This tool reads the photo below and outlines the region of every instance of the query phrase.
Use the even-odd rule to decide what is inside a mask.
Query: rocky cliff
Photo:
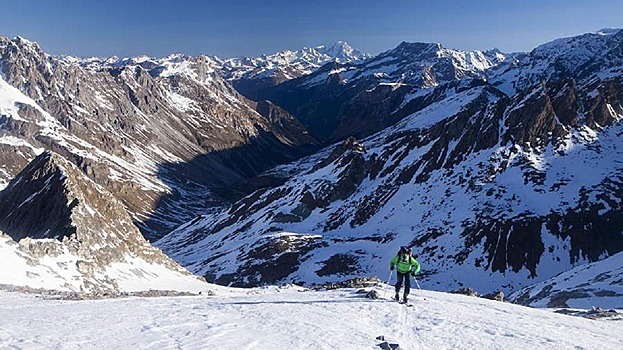
[[[19,244],[10,244],[2,239],[2,249],[9,263],[4,265],[0,283],[22,285],[87,293],[110,294],[131,291],[158,289],[196,291],[207,289],[207,285],[147,242],[133,223],[123,204],[110,193],[87,177],[75,165],[55,153],[45,152],[38,156],[0,192],[0,231]],[[18,276],[20,265],[31,266],[32,270],[24,276]]]

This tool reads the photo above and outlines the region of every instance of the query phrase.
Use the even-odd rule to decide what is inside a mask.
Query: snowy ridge
[[[370,300],[354,294],[354,290],[316,291],[293,288],[270,288],[243,290],[219,289],[213,297],[133,298],[93,301],[66,301],[50,300],[12,293],[0,293],[0,311],[3,317],[0,333],[0,347],[21,346],[31,348],[81,347],[96,348],[133,348],[152,347],[162,349],[244,348],[249,346],[264,349],[379,349],[381,343],[399,344],[402,349],[427,349],[552,348],[619,349],[622,343],[623,326],[617,321],[597,321],[558,314],[553,312],[466,296],[424,291],[425,301],[418,293],[412,296],[414,306],[410,308],[385,300]],[[375,288],[381,295],[391,292],[389,287],[383,289]]]
[[[263,55],[258,57],[233,58],[221,60],[219,68],[224,76],[229,80],[251,79],[258,78],[279,77],[278,79],[288,80],[310,74],[321,66],[329,62],[337,62],[342,63],[353,62],[363,60],[370,56],[362,53],[345,42],[339,41],[329,46],[319,46],[312,48],[306,47],[296,51],[291,51],[287,50],[268,55]]]
[[[344,79],[343,83],[348,84],[364,79],[373,79],[380,83],[394,83],[408,84],[420,87],[429,87],[436,86],[442,83],[464,78],[485,77],[486,71],[502,63],[508,58],[497,49],[486,51],[464,51],[445,48],[439,43],[412,43],[404,42],[395,48],[384,52],[363,62],[352,62],[343,69],[331,71],[329,75],[338,74]],[[301,86],[309,87],[323,83],[328,75],[324,74],[324,79],[314,76],[309,80],[302,80]]]
[[[620,76],[623,71],[621,67],[621,56],[618,47],[623,40],[623,31],[619,29],[609,29],[572,37],[558,39],[540,46],[510,65],[502,65],[488,73],[489,80],[502,91],[511,96],[531,86],[552,78],[573,77],[578,79],[584,84],[590,83],[597,79],[602,80],[611,77]]]
[[[195,57],[179,54],[174,54],[161,58],[143,56],[119,58],[115,56],[107,58],[100,58],[96,57],[84,58],[69,56],[59,56],[60,61],[68,65],[79,65],[89,71],[98,72],[135,66],[139,66],[151,72],[152,75],[166,77],[173,75],[179,75],[196,76],[196,71],[191,67],[194,61],[204,61],[206,65],[205,72],[210,74],[216,71],[226,79],[232,81],[243,79],[262,79],[272,77],[283,80],[288,80],[309,74],[328,62],[334,62],[345,63],[365,60],[371,56],[359,51],[345,42],[339,41],[328,46],[306,47],[296,51],[286,50],[267,55],[263,55],[256,57],[238,57],[222,59],[216,56],[202,55]]]
[[[535,307],[558,307],[586,309],[597,306],[607,309],[623,309],[623,253],[619,253],[597,262],[578,266],[540,283],[517,291],[508,297],[518,303]]]

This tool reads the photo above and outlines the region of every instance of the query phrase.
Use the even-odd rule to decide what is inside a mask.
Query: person
[[[407,247],[401,246],[398,253],[390,262],[390,271],[397,267],[397,282],[395,286],[396,293],[395,296],[395,300],[399,302],[399,294],[404,280],[405,289],[403,296],[403,303],[407,303],[408,295],[410,291],[410,275],[415,276],[420,270],[420,264],[412,255],[411,250]]]

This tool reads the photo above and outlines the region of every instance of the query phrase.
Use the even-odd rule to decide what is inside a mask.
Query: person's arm
[[[396,256],[390,260],[390,270],[393,270],[398,261],[398,256]]]
[[[419,273],[421,268],[419,262],[413,258],[412,259],[412,268],[411,270],[413,275]]]

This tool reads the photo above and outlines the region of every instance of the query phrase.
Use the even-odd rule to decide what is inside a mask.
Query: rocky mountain
[[[483,293],[501,289],[507,292],[548,279],[575,266],[597,261],[623,251],[623,183],[620,160],[623,153],[623,77],[616,68],[623,56],[623,32],[612,30],[548,43],[524,55],[513,56],[512,61],[478,65],[478,69],[459,70],[450,57],[440,59],[433,79],[427,79],[430,65],[409,64],[408,57],[438,57],[439,46],[406,44],[359,65],[324,67],[313,74],[277,85],[294,100],[304,83],[311,87],[293,114],[300,117],[305,105],[328,106],[331,101],[349,101],[367,94],[379,96],[364,109],[372,110],[368,118],[392,117],[361,134],[368,135],[360,140],[350,138],[332,145],[307,158],[271,170],[261,176],[281,185],[261,189],[241,200],[227,210],[200,216],[177,229],[156,243],[185,266],[217,283],[239,285],[288,282],[323,283],[363,275],[387,276],[387,264],[400,245],[410,245],[423,266],[422,283],[430,288],[446,290],[469,286]],[[583,64],[574,68],[559,63],[575,59]],[[292,111],[286,99],[273,101]],[[352,114],[331,122],[335,128]],[[373,68],[376,61],[393,63]],[[404,60],[396,59],[398,53],[404,53]],[[545,58],[543,51],[556,54]]]
[[[0,182],[5,184],[30,161],[44,150],[51,150],[70,160],[92,179],[110,191],[123,202],[147,238],[156,239],[179,224],[230,200],[228,187],[246,180],[276,165],[296,159],[314,150],[316,142],[299,122],[282,109],[268,102],[253,102],[243,97],[213,69],[214,62],[206,56],[190,57],[176,54],[159,60],[142,57],[130,59],[79,59],[72,57],[54,57],[44,52],[37,44],[19,37],[14,39],[0,38],[0,172]]]
[[[573,77],[589,84],[594,80],[600,81],[609,77],[619,77],[623,70],[622,66],[620,41],[623,34],[619,29],[603,29],[594,33],[588,33],[578,36],[558,39],[535,48],[530,54],[502,65],[495,67],[488,74],[492,84],[509,95],[513,95],[544,80],[563,80],[568,77]]]
[[[207,284],[201,281],[146,241],[141,234],[123,205],[108,191],[94,182],[72,163],[60,156],[50,152],[43,152],[12,180],[0,194],[0,249],[3,259],[0,283],[49,289],[66,290],[91,294],[115,294],[123,292],[158,289],[196,291],[207,288]]]
[[[257,57],[252,57],[221,59],[214,57],[216,62],[215,66],[227,80],[232,82],[233,86],[241,93],[247,97],[256,100],[260,100],[259,96],[263,90],[289,80],[311,74],[323,65],[330,62],[346,63],[364,60],[370,56],[354,48],[345,42],[339,41],[329,46],[319,46],[312,48],[304,48],[294,51],[287,50],[268,55],[264,55]]]
[[[515,57],[508,58],[498,50],[470,52],[448,49],[439,44],[431,43],[410,43],[404,42],[394,48],[362,62],[334,62],[328,63],[311,74],[263,89],[255,98],[270,100],[284,108],[295,116],[309,129],[312,134],[323,141],[334,142],[353,136],[360,138],[368,136],[393,124],[397,120],[416,111],[417,107],[405,106],[403,102],[408,99],[407,95],[416,95],[422,92],[426,93],[431,88],[466,79],[486,79],[486,71]]]

